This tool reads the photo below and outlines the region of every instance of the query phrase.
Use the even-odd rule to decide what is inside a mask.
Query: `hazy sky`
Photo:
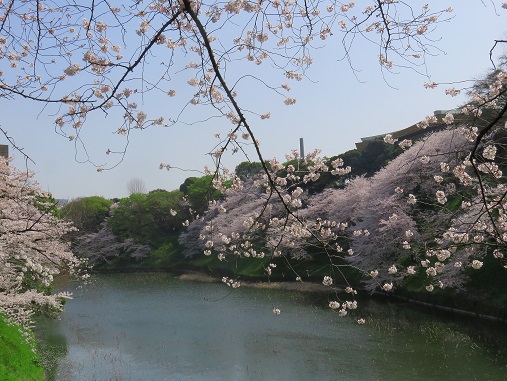
[[[285,106],[280,98],[253,83],[239,88],[239,99],[247,108],[271,113],[271,119],[262,120],[257,116],[248,117],[266,158],[278,157],[282,161],[285,154],[298,147],[300,137],[304,137],[306,152],[320,147],[323,155],[332,156],[354,148],[354,144],[362,137],[386,133],[404,128],[419,121],[436,109],[449,109],[464,103],[465,97],[453,98],[444,94],[445,86],[430,90],[424,89],[423,84],[429,79],[408,69],[395,74],[382,77],[375,47],[358,41],[353,47],[351,55],[356,77],[346,61],[338,61],[343,53],[339,37],[329,39],[327,47],[314,54],[314,63],[308,72],[308,79],[291,83],[292,89],[290,96],[298,99],[294,106]],[[157,169],[161,162],[189,170],[201,170],[206,165],[213,165],[207,153],[216,145],[215,133],[226,134],[231,126],[227,121],[214,119],[205,123],[190,125],[180,124],[173,127],[153,127],[131,133],[126,155],[122,163],[110,170],[98,173],[93,165],[79,162],[85,158],[82,148],[55,133],[53,123],[54,118],[39,104],[19,100],[9,101],[3,99],[0,103],[0,124],[35,163],[29,166],[44,189],[51,191],[56,198],[70,198],[95,195],[107,197],[122,197],[128,195],[126,183],[133,177],[142,179],[149,190],[160,188],[171,190],[178,188],[185,178],[199,174],[175,169],[168,171]],[[489,1],[471,0],[465,1],[437,1],[442,7],[449,5],[455,9],[453,21],[439,26],[432,36],[437,40],[434,44],[443,50],[440,55],[427,58],[427,72],[435,82],[456,82],[480,77],[490,68],[489,53],[495,39],[505,39],[507,35],[507,10],[501,8],[501,1],[495,1],[496,11]],[[105,155],[106,149],[117,150],[125,144],[124,140],[111,132],[120,121],[97,114],[90,118],[81,135],[87,152],[96,164],[113,165],[116,159]],[[167,107],[167,99],[147,96],[142,107],[163,115]],[[231,169],[246,158],[239,153],[225,158],[225,162]],[[26,167],[23,156],[11,149],[17,167]],[[185,110],[196,118],[206,118],[199,107]],[[244,70],[261,70],[246,65]],[[2,135],[0,144],[7,143]],[[188,86],[182,81],[181,86]]]

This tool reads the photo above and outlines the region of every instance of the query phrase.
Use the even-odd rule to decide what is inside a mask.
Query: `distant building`
[[[444,110],[438,110],[434,111],[434,115],[437,119],[437,121],[429,124],[428,128],[422,129],[419,127],[419,123],[414,124],[404,129],[393,132],[390,133],[394,139],[400,141],[406,139],[416,140],[429,132],[439,131],[449,126],[442,121],[446,114],[452,114],[454,118],[454,125],[472,124],[480,129],[487,126],[491,122],[493,122],[498,115],[498,110],[494,108],[484,108],[480,117],[477,117],[472,114],[463,114],[460,109]],[[385,134],[361,138],[361,142],[355,144],[357,150],[362,151],[371,141],[383,139],[388,133]],[[505,115],[497,122],[502,123],[506,121],[507,117]]]
[[[428,128],[422,129],[420,128],[417,123],[398,131],[390,132],[393,138],[399,141],[406,139],[416,139],[429,132],[434,132],[449,126],[444,123],[443,119],[447,113],[453,114],[454,118],[454,124],[461,124],[470,120],[471,116],[461,113],[460,110],[434,110],[434,115],[437,119],[437,121],[429,124]],[[371,141],[383,139],[386,134],[379,135],[361,138],[361,142],[356,143],[356,149],[362,151]]]
[[[4,157],[5,158],[9,158],[8,145],[0,145],[0,156]]]
[[[56,203],[58,208],[60,208],[64,206],[69,203],[69,199],[55,199]]]

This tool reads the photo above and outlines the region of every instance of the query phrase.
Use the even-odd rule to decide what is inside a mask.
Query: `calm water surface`
[[[505,327],[482,321],[475,327],[394,304],[369,302],[352,318],[341,318],[327,308],[316,307],[307,301],[309,296],[287,291],[240,288],[233,291],[223,284],[193,283],[179,280],[168,274],[116,274],[98,276],[90,286],[74,290],[75,299],[68,302],[60,320],[41,322],[38,335],[42,338],[45,357],[58,361],[58,367],[53,369],[54,378],[59,381],[84,381],[97,380],[140,381],[187,380],[197,381],[232,380],[465,380],[507,380],[506,335]],[[367,325],[358,325],[355,320],[366,316]],[[272,312],[274,307],[282,309],[281,315],[275,316]],[[490,335],[498,339],[490,342]]]

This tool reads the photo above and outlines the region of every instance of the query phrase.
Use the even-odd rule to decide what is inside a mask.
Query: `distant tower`
[[[304,153],[304,144],[303,139],[304,138],[300,137],[300,157],[303,158],[304,158],[305,154]]]
[[[1,156],[7,159],[9,156],[8,149],[8,145],[0,145],[0,156]]]

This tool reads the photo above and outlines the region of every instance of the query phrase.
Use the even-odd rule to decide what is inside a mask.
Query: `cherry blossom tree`
[[[461,286],[464,282],[464,278],[455,274],[463,275],[463,269],[481,269],[485,259],[490,258],[505,267],[504,256],[506,249],[504,214],[506,192],[503,177],[506,162],[504,137],[507,120],[506,110],[507,78],[504,58],[496,68],[483,80],[470,89],[447,88],[446,92],[452,97],[462,91],[469,91],[470,101],[459,110],[461,118],[456,120],[453,114],[448,114],[443,118],[445,123],[453,127],[452,132],[467,142],[458,149],[447,150],[451,160],[440,162],[441,174],[435,174],[435,181],[441,185],[432,199],[449,211],[453,211],[450,224],[435,235],[433,244],[427,247],[426,258],[421,260],[421,265],[426,268],[426,274],[436,280],[426,288],[431,291],[435,286]],[[419,159],[427,163],[432,159],[424,154]],[[434,122],[434,116],[422,124],[424,128],[428,122]],[[437,84],[430,84],[433,88]]]
[[[134,260],[138,260],[147,257],[152,249],[150,246],[138,243],[131,238],[121,241],[118,238],[112,231],[111,227],[107,223],[103,223],[98,232],[93,232],[78,236],[75,240],[72,250],[75,255],[80,258],[86,258],[91,265],[102,264],[107,263],[117,258],[122,255]]]
[[[275,257],[310,258],[318,253],[328,256],[330,273],[339,273],[344,261],[363,272],[366,288],[371,291],[380,288],[390,292],[407,277],[421,277],[428,291],[447,287],[462,288],[468,279],[467,269],[481,269],[483,258],[488,255],[496,258],[500,267],[505,249],[505,230],[503,204],[505,189],[499,173],[505,164],[492,164],[505,136],[503,124],[497,133],[484,136],[479,148],[488,159],[488,171],[476,176],[471,169],[473,164],[480,167],[477,160],[470,162],[470,154],[474,147],[475,137],[474,117],[461,116],[463,125],[455,126],[447,117],[431,118],[423,123],[439,124],[441,131],[428,133],[415,142],[399,144],[407,150],[370,178],[356,177],[343,189],[328,189],[317,195],[310,196],[298,186],[319,178],[319,171],[329,172],[329,168],[315,155],[304,159],[310,172],[299,173],[292,165],[290,160],[284,165],[275,160],[270,161],[271,174],[282,197],[271,199],[274,191],[267,182],[267,174],[245,184],[244,188],[226,192],[225,201],[213,206],[210,212],[198,222],[192,223],[182,243],[186,245],[198,236],[202,239],[200,246],[192,246],[192,251],[199,250],[208,255],[216,253],[221,260],[226,260],[228,254],[244,257]],[[345,174],[350,171],[337,160],[332,171],[336,174]],[[491,201],[488,206],[495,209],[488,214],[481,191],[481,183]],[[384,138],[390,144],[396,143],[390,135]],[[302,280],[300,274],[294,273],[295,279]]]
[[[32,328],[32,314],[37,311],[51,313],[59,312],[63,307],[62,301],[71,295],[65,292],[53,294],[51,288],[55,276],[61,273],[86,276],[82,274],[83,262],[75,257],[70,251],[69,243],[64,239],[64,235],[74,229],[71,225],[53,215],[54,203],[50,203],[50,195],[42,191],[34,180],[32,173],[15,169],[6,159],[0,157],[0,314],[4,315],[12,322],[26,328]]]
[[[435,246],[434,239],[449,227],[451,219],[455,217],[455,211],[445,208],[442,198],[438,198],[439,192],[455,198],[464,191],[463,187],[456,184],[456,179],[446,168],[461,164],[472,145],[454,129],[450,128],[440,132],[435,132],[423,138],[368,180],[363,191],[366,195],[356,207],[355,218],[352,224],[352,236],[350,245],[354,252],[349,261],[367,273],[376,275],[367,282],[370,289],[386,283],[391,284],[401,280],[408,275],[414,275],[416,268],[421,267],[421,262],[426,260],[426,249]],[[365,230],[369,232],[368,237],[361,233]]]

